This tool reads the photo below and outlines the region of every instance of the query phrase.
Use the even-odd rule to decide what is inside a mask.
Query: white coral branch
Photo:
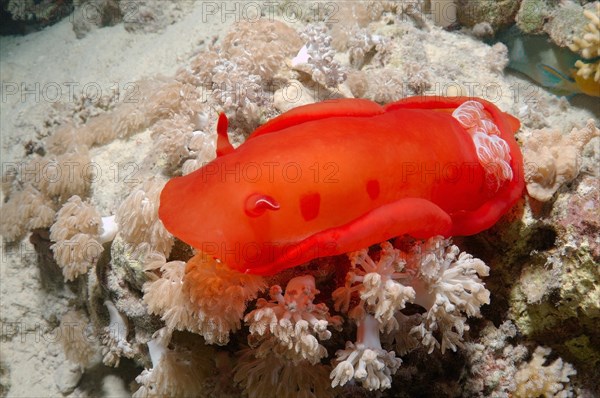
[[[369,390],[383,390],[391,387],[391,376],[397,371],[401,364],[401,359],[396,357],[393,351],[388,352],[382,349],[379,336],[379,324],[373,316],[367,314],[358,324],[358,339],[356,343],[347,342],[345,349],[336,353],[338,363],[331,373],[332,387],[342,386],[353,379],[361,383],[363,387]]]
[[[382,243],[377,262],[364,250],[349,254],[353,268],[347,275],[345,286],[338,288],[333,294],[336,309],[347,312],[354,295],[361,299],[358,303],[348,314],[358,320],[366,314],[371,314],[379,322],[380,330],[389,333],[395,331],[393,339],[399,342],[406,342],[409,346],[399,351],[404,352],[413,348],[417,340],[431,351],[439,347],[443,352],[448,348],[454,350],[460,346],[464,331],[468,330],[466,316],[480,316],[480,306],[489,303],[489,292],[479,277],[488,275],[489,269],[483,262],[466,253],[461,253],[459,249],[441,236],[437,236],[422,242],[413,242],[410,250],[404,251],[396,249],[388,242]],[[415,319],[402,316],[400,312],[408,302],[422,306],[426,311],[415,325]],[[410,328],[400,322],[411,322]],[[439,332],[441,342],[436,338]]]
[[[390,322],[396,312],[404,308],[407,302],[415,301],[415,292],[412,287],[403,285],[398,280],[408,278],[407,274],[403,273],[404,261],[400,256],[400,251],[393,248],[389,242],[385,242],[380,245],[382,250],[379,259],[376,263],[368,254],[366,249],[349,254],[353,270],[348,274],[345,286],[337,289],[333,294],[336,309],[348,310],[350,299],[353,292],[358,292],[361,301],[360,306],[364,306],[373,313],[376,319],[383,324]]]
[[[416,303],[424,307],[427,311],[423,317],[423,323],[412,328],[410,333],[414,336],[418,336],[424,345],[429,347],[429,353],[439,346],[443,353],[447,347],[453,350],[460,346],[464,331],[469,329],[463,312],[470,316],[480,316],[480,307],[484,304],[489,304],[489,292],[479,277],[488,275],[490,269],[481,260],[477,259],[466,253],[460,253],[459,249],[448,240],[441,237],[434,237],[422,244],[414,247],[412,252],[408,254],[407,266],[418,271],[417,276],[410,281],[417,293]],[[432,334],[436,331],[441,332],[442,338],[441,344]]]
[[[322,303],[314,305],[313,301],[318,291],[315,286],[315,281],[313,275],[306,275],[293,278],[288,282],[284,296],[280,286],[273,286],[270,290],[271,300],[259,299],[257,303],[257,308],[246,315],[245,322],[249,324],[250,334],[276,340],[266,342],[277,345],[277,351],[294,362],[306,360],[314,364],[328,354],[326,350],[318,341],[331,338],[331,332],[327,329],[330,325],[337,328],[341,323],[341,318],[336,316],[330,316],[327,306]]]

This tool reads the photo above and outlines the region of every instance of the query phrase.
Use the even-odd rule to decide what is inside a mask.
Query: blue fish
[[[507,46],[509,61],[508,68],[515,70],[527,76],[538,84],[559,96],[572,96],[576,94],[586,94],[592,96],[600,96],[600,84],[591,78],[586,79],[576,74],[575,62],[583,58],[567,48],[560,47],[550,41],[546,35],[530,35],[524,33],[515,25],[510,28],[498,34],[496,39]],[[583,59],[587,63],[597,61],[600,57],[593,59]]]

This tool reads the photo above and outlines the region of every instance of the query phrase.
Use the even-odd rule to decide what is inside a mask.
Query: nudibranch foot
[[[366,214],[344,225],[319,232],[294,245],[288,247],[274,262],[244,270],[245,272],[260,275],[268,275],[277,273],[283,270],[319,257],[338,255],[357,250],[370,246],[374,240],[382,242],[392,238],[404,235],[409,235],[418,239],[423,239],[439,235],[447,237],[452,226],[452,221],[449,215],[438,206],[427,200],[416,198],[405,198],[377,208],[370,211]]]

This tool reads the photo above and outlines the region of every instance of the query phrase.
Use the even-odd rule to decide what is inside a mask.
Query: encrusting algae
[[[581,275],[581,251],[569,263],[560,260],[569,241],[583,242],[586,260],[598,261],[597,242],[589,237],[598,231],[575,216],[571,227],[559,224],[560,213],[598,199],[588,185],[590,159],[598,155],[598,121],[587,117],[585,125],[564,122],[551,129],[539,129],[550,118],[533,111],[558,104],[559,99],[540,91],[534,104],[504,94],[488,100],[504,112],[522,116],[519,144],[509,148],[490,114],[470,101],[471,113],[450,115],[479,145],[475,159],[491,197],[524,171],[529,198],[510,198],[517,203],[493,228],[472,238],[448,237],[446,233],[415,237],[395,236],[369,247],[336,256],[313,256],[306,263],[262,275],[241,271],[173,236],[159,217],[160,196],[168,180],[200,171],[220,153],[241,145],[253,130],[298,105],[343,98],[365,98],[384,105],[414,95],[481,97],[484,91],[471,92],[473,77],[510,91],[502,71],[508,62],[506,49],[500,42],[491,47],[463,33],[448,32],[435,25],[421,2],[357,1],[338,9],[339,26],[313,14],[306,21],[290,23],[281,16],[236,22],[222,39],[206,45],[172,76],[139,80],[139,103],[112,104],[88,119],[59,126],[42,142],[47,154],[32,154],[25,162],[27,170],[72,170],[74,178],[38,178],[34,173],[6,172],[3,179],[2,234],[7,241],[17,241],[31,231],[39,239],[49,230],[48,249],[67,286],[77,293],[60,315],[61,346],[67,359],[77,365],[82,378],[100,363],[114,368],[135,367],[138,375],[129,379],[133,397],[233,397],[476,396],[571,396],[599,388],[585,377],[591,368],[569,352],[567,341],[597,340],[597,332],[586,326],[584,332],[568,334],[563,340],[541,341],[524,317],[537,315],[527,297],[537,297],[544,306],[556,284],[554,278],[538,296],[524,288],[528,272],[545,260],[567,281],[565,265]],[[88,166],[101,150],[117,142],[139,151],[135,179],[120,182],[112,206],[97,198],[102,187]],[[589,25],[571,48],[592,61],[578,66],[584,79],[594,75],[596,17],[586,10]],[[542,207],[554,205],[558,239],[548,246],[531,238],[545,221]],[[511,14],[488,21],[494,29],[514,21],[519,2],[506,2]],[[257,212],[272,211],[279,204],[267,195],[252,202]],[[216,133],[221,112],[229,119],[228,148]],[[584,314],[568,313],[585,326],[599,317],[591,310]],[[522,146],[526,168],[520,171],[511,163]],[[459,18],[466,18],[464,2],[431,2],[459,7]],[[303,198],[307,223],[315,200]],[[471,51],[477,62],[454,57],[460,51]],[[513,273],[515,294],[500,278]],[[568,280],[567,284],[589,293],[595,289]],[[381,186],[370,182],[366,192],[379,195]],[[302,97],[291,101],[291,88]],[[552,314],[559,325],[563,314]]]

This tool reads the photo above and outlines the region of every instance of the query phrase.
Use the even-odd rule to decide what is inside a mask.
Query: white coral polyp
[[[357,291],[361,300],[374,315],[377,320],[383,324],[390,322],[396,312],[404,308],[407,302],[415,301],[415,292],[412,287],[403,285],[399,280],[407,278],[407,274],[402,272],[404,268],[404,261],[400,256],[400,251],[393,248],[389,242],[385,242],[380,245],[382,249],[380,259],[376,262],[367,254],[369,250],[365,249],[349,254],[353,270],[348,275],[345,286],[338,289],[333,293],[336,309],[347,310],[352,292]]]
[[[358,323],[358,339],[356,343],[347,342],[345,350],[339,350],[336,354],[338,363],[331,373],[332,387],[342,386],[353,379],[361,383],[363,387],[369,390],[383,390],[391,387],[391,376],[397,371],[401,364],[401,359],[396,357],[393,351],[388,352],[382,349],[379,337],[379,324],[373,316],[367,315]]]
[[[344,82],[347,77],[341,66],[334,58],[335,52],[331,46],[332,38],[327,32],[326,27],[317,25],[308,27],[301,35],[306,42],[295,57],[291,60],[291,64],[294,69],[301,70],[311,74],[313,80],[318,83],[326,87],[331,88],[335,87]]]
[[[417,341],[432,351],[439,347],[443,352],[448,348],[454,350],[460,346],[464,332],[468,327],[465,316],[479,316],[481,305],[489,303],[489,292],[479,277],[488,275],[489,269],[483,262],[466,253],[460,253],[460,249],[438,235],[423,242],[416,242],[408,252],[396,249],[388,242],[382,243],[378,261],[374,261],[365,250],[349,254],[353,268],[347,275],[345,286],[338,288],[333,294],[336,309],[346,312],[352,317],[359,319],[366,314],[371,314],[379,323],[379,329],[388,333],[395,331],[393,339],[399,342],[411,342],[406,350],[412,349]],[[408,317],[402,317],[400,311],[409,302],[422,306],[426,311],[415,324],[411,319],[412,327],[402,324],[408,321]],[[350,304],[356,294],[361,301],[349,311]],[[438,334],[441,338],[438,342]]]
[[[457,246],[451,245],[450,241],[438,236],[430,239],[425,244],[415,247],[413,251],[407,255],[407,267],[418,270],[416,277],[410,283],[417,291],[415,303],[424,307],[427,311],[423,318],[423,323],[412,328],[410,333],[420,338],[423,344],[429,348],[429,352],[438,347],[444,352],[447,347],[454,350],[460,345],[464,331],[468,329],[463,312],[470,316],[479,316],[481,304],[489,304],[489,292],[485,287],[479,276],[487,276],[489,272],[489,267],[479,260],[466,253],[461,253]],[[442,336],[442,344],[432,335],[436,331],[440,331]]]
[[[313,301],[318,291],[315,286],[315,281],[313,275],[306,275],[293,278],[288,283],[284,296],[280,286],[273,286],[270,290],[271,300],[259,299],[257,303],[257,308],[246,315],[245,322],[249,324],[249,328],[252,335],[264,336],[268,339],[275,339],[275,343],[270,340],[269,344],[274,343],[286,351],[284,355],[294,361],[307,360],[314,364],[328,354],[326,350],[318,341],[331,338],[331,333],[327,328],[331,325],[338,328],[341,323],[341,317],[331,317],[325,304],[314,304]]]

